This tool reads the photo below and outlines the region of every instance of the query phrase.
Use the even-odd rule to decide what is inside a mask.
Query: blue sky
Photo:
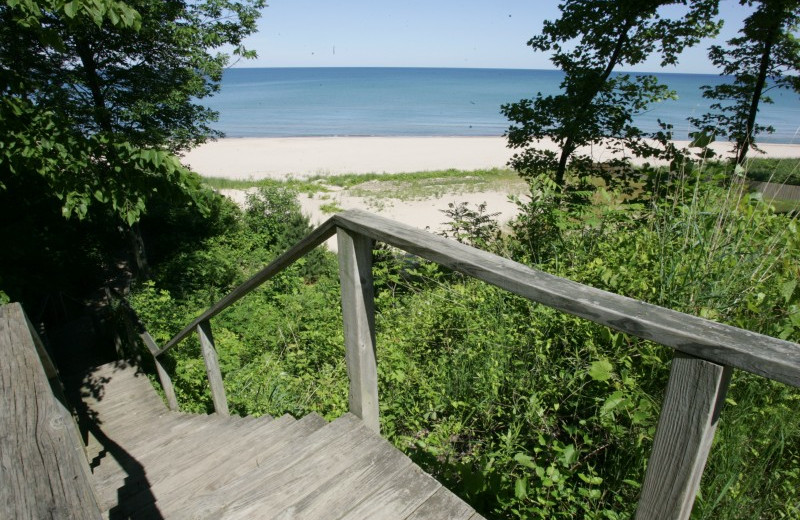
[[[558,18],[558,1],[516,0],[404,0],[389,2],[378,0],[271,0],[259,24],[259,32],[248,40],[248,46],[258,51],[259,59],[239,62],[235,66],[258,67],[318,67],[347,66],[523,68],[553,68],[546,53],[536,53],[525,45],[526,41],[540,30],[543,20]],[[706,57],[707,41],[684,53],[677,68],[663,69],[668,72],[695,73],[717,73]],[[721,14],[726,23],[718,40],[727,40],[735,34],[747,13],[737,0],[721,0]],[[657,61],[653,60],[629,70],[644,71],[660,71]]]

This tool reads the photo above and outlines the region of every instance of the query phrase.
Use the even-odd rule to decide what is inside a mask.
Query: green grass
[[[746,164],[747,178],[751,180],[765,182],[771,182],[783,184],[800,185],[800,158],[780,159],[755,158],[753,159],[748,159]]]
[[[344,210],[344,208],[340,206],[337,202],[333,201],[331,202],[325,203],[320,206],[320,211],[326,214],[332,214],[340,212]]]
[[[232,179],[220,177],[202,177],[203,182],[210,187],[217,190],[228,189],[245,190],[251,188],[284,186],[300,193],[312,194],[317,193],[322,193],[330,191],[323,183],[317,181],[288,178],[284,180],[266,179]]]
[[[353,174],[346,174],[327,176],[311,176],[308,181],[318,181],[324,184],[344,188],[350,188],[371,181],[400,183],[419,182],[442,179],[461,179],[467,176],[481,179],[485,182],[502,179],[517,178],[517,174],[513,170],[503,169],[475,170],[471,171],[451,169],[442,170],[411,172],[391,174],[381,173]]]
[[[319,175],[302,180],[291,178],[285,180],[263,179],[230,179],[215,177],[204,177],[204,183],[215,189],[234,189],[243,190],[255,187],[274,186],[284,186],[299,193],[312,194],[329,192],[338,188],[348,190],[349,195],[377,200],[386,198],[406,200],[440,197],[447,194],[497,190],[516,192],[524,191],[528,185],[512,170],[494,169],[469,171],[451,169],[447,170],[411,172],[392,174],[368,173],[364,174],[345,174],[329,176]]]

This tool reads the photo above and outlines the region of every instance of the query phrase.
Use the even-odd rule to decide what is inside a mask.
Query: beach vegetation
[[[672,355],[671,350],[561,313],[385,246],[373,250],[382,434],[488,518],[632,518],[652,441]],[[523,210],[510,232],[502,233],[488,209],[455,203],[445,210],[447,235],[580,283],[793,341],[800,337],[800,227],[795,217],[779,214],[739,184],[725,186],[711,181],[723,168],[705,167],[682,174],[638,204],[621,204],[613,192],[595,199],[593,211],[567,213],[548,196]],[[214,319],[215,336],[230,406],[238,414],[303,415],[313,410],[332,420],[346,411],[348,394],[335,256],[321,249],[318,257],[307,257]],[[170,235],[171,254],[160,256],[151,281],[135,286],[131,299],[152,334],[162,344],[201,311],[280,252],[282,247],[308,228],[288,189],[259,191],[246,210],[222,201],[211,217],[202,217],[204,235]],[[736,371],[692,518],[795,518],[799,513],[796,491],[800,485],[800,423],[800,390]],[[192,337],[165,356],[183,410],[212,411],[198,343]]]
[[[323,203],[320,207],[320,211],[326,214],[334,214],[343,211],[344,208],[341,207],[338,202],[334,201]]]
[[[237,179],[224,177],[205,176],[201,177],[205,185],[215,190],[224,190],[228,189],[237,190],[248,190],[252,188],[271,187],[286,187],[298,193],[310,195],[321,193],[327,193],[331,191],[329,187],[323,182],[323,177],[314,180],[304,179],[300,179],[289,176],[283,179],[279,180],[269,178],[259,179]]]
[[[709,113],[689,120],[699,129],[698,135],[704,136],[704,142],[708,144],[716,135],[735,143],[735,164],[742,166],[751,147],[757,150],[756,136],[761,133],[771,133],[775,130],[769,125],[758,124],[757,119],[760,104],[773,103],[767,93],[779,89],[786,89],[800,94],[800,42],[797,37],[798,23],[800,19],[800,3],[796,0],[741,0],[741,4],[756,5],[755,9],[744,21],[738,36],[721,45],[712,45],[709,51],[709,57],[712,63],[721,70],[720,74],[733,80],[714,86],[702,86],[704,97],[713,100]]]
[[[757,181],[791,185],[800,185],[800,158],[792,159],[750,158],[746,162],[746,175],[748,179]]]
[[[510,165],[532,184],[548,181],[556,188],[558,198],[573,190],[579,199],[587,189],[585,176],[596,175],[607,178],[608,182],[622,183],[626,180],[624,175],[608,175],[605,170],[596,168],[590,157],[579,152],[581,146],[603,144],[620,151],[627,149],[642,157],[657,157],[673,160],[677,152],[670,142],[672,128],[663,124],[661,131],[649,136],[656,138],[656,146],[643,139],[648,136],[633,123],[633,115],[644,111],[650,104],[673,97],[673,93],[653,75],[618,73],[620,67],[638,65],[655,54],[663,67],[675,65],[682,50],[718,33],[719,23],[715,21],[718,9],[718,0],[678,1],[630,1],[612,2],[594,1],[565,2],[559,6],[562,15],[557,20],[544,22],[541,32],[527,42],[534,51],[551,53],[550,61],[565,74],[558,95],[542,95],[503,105],[502,112],[512,122],[506,133],[509,147],[519,151],[511,158]],[[558,152],[537,147],[535,143],[548,138],[556,143]],[[579,173],[568,179],[568,168]]]

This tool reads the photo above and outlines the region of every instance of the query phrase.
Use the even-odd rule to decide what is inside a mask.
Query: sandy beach
[[[394,173],[456,169],[468,171],[495,168],[506,168],[513,151],[507,148],[504,137],[315,137],[311,138],[250,138],[224,139],[201,146],[186,154],[183,162],[202,175],[235,179],[271,179],[302,178],[350,173]],[[525,183],[520,181],[478,191],[461,189],[457,185],[431,196],[415,197],[394,197],[384,188],[381,194],[365,194],[363,189],[356,192],[330,187],[330,192],[299,196],[301,207],[315,225],[330,217],[331,208],[367,210],[419,228],[441,231],[447,218],[442,212],[452,203],[468,202],[472,209],[485,202],[487,213],[498,213],[496,218],[503,224],[516,214],[516,205],[508,198],[513,195],[525,197]],[[764,144],[765,156],[777,158],[800,157],[800,145]],[[610,159],[613,154],[603,146],[583,151],[598,161]],[[247,194],[240,190],[223,190],[225,194],[242,205]],[[727,143],[714,143],[716,150],[723,153],[731,149]],[[553,142],[543,142],[542,146],[557,150]],[[335,241],[329,241],[329,247],[335,247]]]
[[[504,168],[513,153],[506,145],[505,137],[302,137],[298,138],[238,138],[222,139],[198,147],[184,155],[184,162],[201,175],[239,179],[284,178],[291,176],[296,178],[347,173],[393,173],[452,169],[471,170],[490,168]],[[766,156],[778,158],[800,157],[800,144],[762,144]],[[597,161],[608,160],[613,154],[604,146],[578,150],[583,153],[589,153]],[[714,143],[712,147],[721,152],[729,151],[730,145],[726,143]],[[552,150],[558,149],[553,142],[545,141],[539,145]],[[678,142],[682,147],[689,142]]]

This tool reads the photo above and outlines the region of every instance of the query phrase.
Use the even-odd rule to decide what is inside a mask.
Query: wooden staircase
[[[87,452],[99,505],[106,518],[222,518],[331,519],[342,518],[477,519],[481,517],[382,438],[364,426],[361,420],[349,413],[330,423],[314,413],[298,420],[287,415],[277,418],[230,417],[187,414],[168,410],[147,379],[131,364],[116,362],[93,369],[84,379],[82,393],[89,432]]]

